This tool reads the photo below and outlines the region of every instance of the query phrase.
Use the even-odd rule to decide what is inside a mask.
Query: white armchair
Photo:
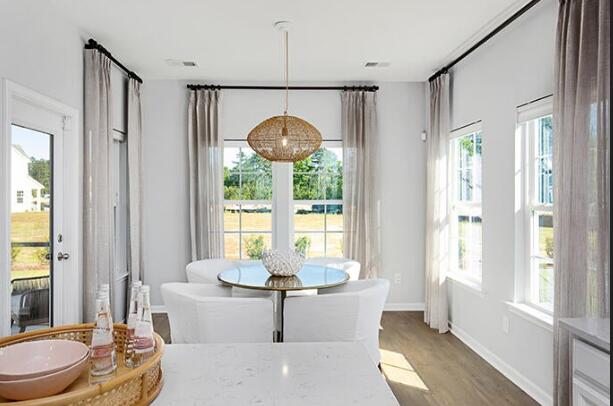
[[[232,297],[232,288],[211,284],[183,283],[168,283],[161,286],[162,297],[167,308],[171,331],[171,338],[173,343],[227,343],[250,342],[271,342],[274,330],[273,317],[273,304],[271,300],[263,298],[242,298]]]
[[[310,264],[325,266],[332,268],[344,270],[349,274],[350,280],[358,280],[360,272],[361,266],[359,262],[349,259],[345,258],[333,257],[315,257],[307,259],[305,263]]]
[[[236,268],[237,264],[233,261],[225,259],[206,259],[189,263],[186,267],[187,280],[191,283],[201,283],[220,284],[216,276],[221,272],[225,270]]]
[[[389,281],[382,279],[350,281],[344,285],[328,289],[321,289],[317,296],[306,296],[288,297],[285,302],[284,317],[284,342],[354,341],[360,342],[365,346],[374,363],[378,365],[380,361],[379,344],[379,332],[380,320],[389,289]]]

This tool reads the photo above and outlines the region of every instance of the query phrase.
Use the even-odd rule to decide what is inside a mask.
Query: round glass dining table
[[[218,278],[221,282],[234,287],[248,289],[271,291],[275,292],[275,303],[276,323],[275,332],[273,337],[275,342],[283,342],[283,316],[284,302],[288,291],[323,289],[341,285],[348,281],[349,275],[342,270],[321,265],[305,264],[295,276],[272,276],[265,268],[261,261],[254,261],[246,264],[241,264],[234,268],[223,271],[218,274]]]

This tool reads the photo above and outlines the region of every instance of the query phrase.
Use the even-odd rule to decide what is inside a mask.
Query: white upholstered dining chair
[[[349,275],[350,280],[358,280],[360,272],[361,267],[359,262],[349,259],[345,258],[333,257],[315,257],[309,258],[304,263],[309,264],[324,266],[332,268],[339,269],[346,271]]]
[[[274,327],[273,316],[273,304],[271,300],[264,298],[244,298],[232,297],[232,288],[213,284],[187,283],[166,283],[161,286],[162,297],[168,312],[172,343],[211,343],[268,342],[272,341]]]
[[[389,289],[389,282],[384,279],[371,279],[368,280],[349,281],[345,284],[334,288],[320,290],[318,295],[289,297],[285,300],[284,315],[284,342],[354,341],[363,343],[374,363],[378,365],[380,361],[379,342],[379,327],[382,313]]]
[[[237,263],[233,261],[225,259],[205,259],[203,260],[196,261],[189,263],[186,267],[186,273],[188,282],[193,283],[203,283],[220,284],[216,276],[221,272],[225,270],[236,268]]]

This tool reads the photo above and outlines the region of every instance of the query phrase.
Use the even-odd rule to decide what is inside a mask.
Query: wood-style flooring
[[[450,333],[440,335],[423,324],[423,312],[383,312],[380,346],[382,351],[382,369],[391,388],[401,405],[452,405],[456,406],[503,405],[539,405],[535,401]],[[165,314],[154,314],[154,328],[166,342],[170,342],[170,328]]]

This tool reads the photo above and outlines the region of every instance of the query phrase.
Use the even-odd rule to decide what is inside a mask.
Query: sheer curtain
[[[142,212],[142,187],[143,165],[142,153],[143,133],[143,124],[141,98],[141,83],[130,77],[128,82],[127,119],[128,180],[129,194],[129,252],[130,282],[142,280],[143,276],[142,237],[143,237],[141,220]]]
[[[560,318],[573,317],[610,318],[610,253],[609,249],[610,215],[610,37],[610,0],[562,0],[560,4],[557,28],[554,105],[554,144],[553,157],[554,179],[554,256],[555,260],[554,337],[554,400],[557,405],[571,404],[569,356],[570,344],[568,334],[557,325]]]
[[[344,246],[344,255],[361,263],[360,279],[375,278],[379,275],[380,267],[380,233],[379,210],[380,203],[378,181],[378,140],[376,116],[376,92],[345,91],[341,92],[342,111],[343,171]]]
[[[112,130],[112,103],[110,78],[111,60],[95,49],[85,49],[84,116],[84,178],[83,213],[84,217],[83,240],[83,301],[84,305],[83,318],[87,323],[95,319],[95,298],[97,289],[100,284],[109,284],[111,301],[114,295],[113,284],[114,261],[112,192],[111,183],[111,156],[113,139]]]
[[[427,138],[427,186],[426,197],[427,201],[426,218],[426,259],[425,282],[425,302],[424,321],[432,328],[444,333],[448,331],[448,313],[447,302],[446,273],[448,265],[448,257],[447,174],[447,155],[449,131],[449,74],[443,74],[429,83],[428,125]]]
[[[223,241],[223,140],[219,137],[218,126],[218,116],[219,90],[190,90],[188,117],[188,143],[189,165],[191,256],[193,261],[208,258],[220,258],[224,256]]]

